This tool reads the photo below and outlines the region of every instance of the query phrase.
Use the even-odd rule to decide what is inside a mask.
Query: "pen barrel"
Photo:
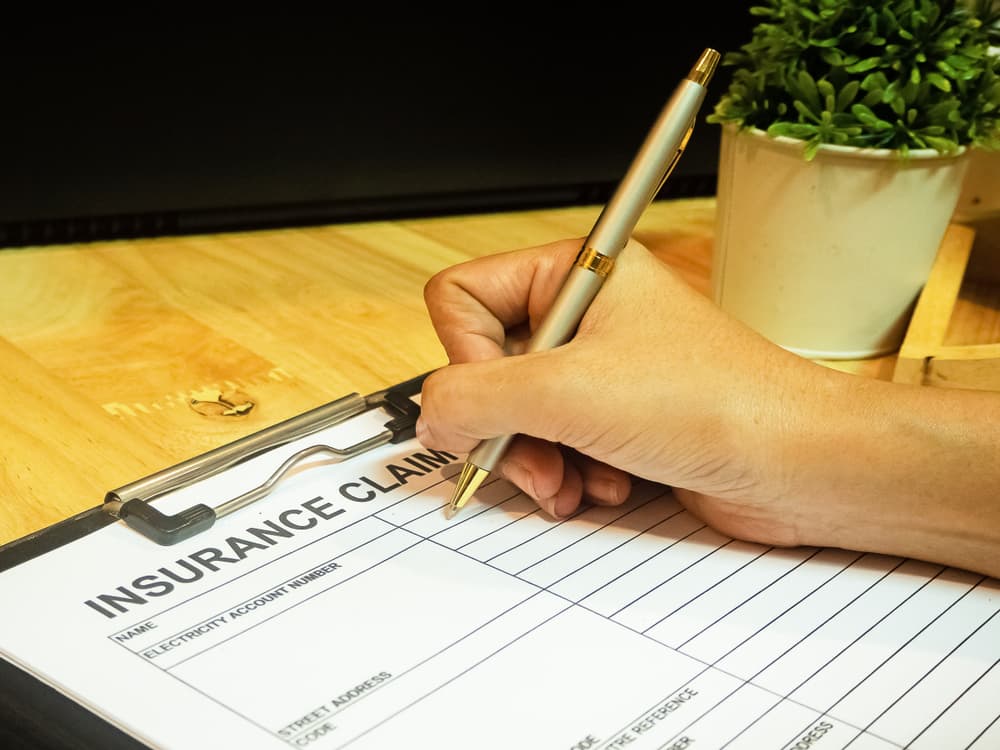
[[[538,352],[552,349],[568,341],[574,334],[583,316],[604,282],[605,276],[574,265],[541,325],[533,334],[527,348],[527,352]]]
[[[641,215],[658,193],[677,158],[684,148],[706,94],[706,87],[686,78],[678,85],[657,118],[616,190],[600,215],[587,240],[587,245],[609,257],[616,257],[627,242]]]
[[[552,349],[568,341],[574,334],[584,314],[600,289],[605,277],[593,271],[574,265],[541,326],[534,333],[528,345],[527,352],[538,352]],[[514,436],[504,435],[483,441],[468,455],[468,461],[483,469],[492,472],[500,462]]]
[[[506,452],[514,435],[503,435],[482,441],[468,456],[467,461],[489,472],[493,472]]]
[[[719,52],[707,48],[689,75],[675,89],[653,124],[613,195],[599,216],[549,312],[530,340],[527,351],[532,353],[552,349],[566,342],[572,337],[590,304],[600,289],[615,259],[627,243],[640,217],[661,188],[685,147],[706,94],[706,85],[719,61]],[[514,436],[506,435],[482,441],[469,455],[467,462],[492,473],[501,460]]]

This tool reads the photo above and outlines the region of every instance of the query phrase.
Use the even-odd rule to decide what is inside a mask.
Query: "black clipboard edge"
[[[0,573],[70,542],[75,541],[118,520],[103,511],[103,506],[96,506],[30,534],[12,541],[0,547]]]
[[[0,656],[0,747],[9,749],[40,750],[149,750],[147,746],[97,714]]]

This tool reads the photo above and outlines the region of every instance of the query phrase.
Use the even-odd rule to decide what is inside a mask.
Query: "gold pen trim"
[[[687,79],[705,87],[712,77],[721,59],[721,54],[713,49],[709,48],[705,49],[688,74]]]
[[[466,462],[461,473],[448,509],[452,515],[465,505],[489,474],[487,470],[479,467],[470,462]]]
[[[585,270],[591,271],[601,277],[607,277],[615,263],[614,259],[599,252],[590,247],[586,247],[578,254],[575,265]]]

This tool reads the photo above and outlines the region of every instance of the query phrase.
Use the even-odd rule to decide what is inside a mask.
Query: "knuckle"
[[[451,284],[451,280],[454,273],[453,269],[449,268],[436,272],[424,283],[423,294],[426,302],[432,302],[443,296],[444,290]]]
[[[421,393],[421,413],[427,422],[433,421],[436,415],[437,407],[440,403],[442,399],[441,392],[442,388],[441,383],[441,374],[439,370],[428,375],[422,386]]]

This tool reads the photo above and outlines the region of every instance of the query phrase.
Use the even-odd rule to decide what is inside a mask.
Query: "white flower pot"
[[[717,218],[712,271],[713,298],[724,309],[782,347],[812,359],[855,359],[881,355],[899,349],[912,308],[926,279],[957,202],[967,164],[966,154],[944,157],[932,150],[912,152],[904,162],[891,150],[822,146],[813,161],[804,160],[802,141],[770,137],[761,131],[740,131],[732,125],[723,126],[717,196]]]

